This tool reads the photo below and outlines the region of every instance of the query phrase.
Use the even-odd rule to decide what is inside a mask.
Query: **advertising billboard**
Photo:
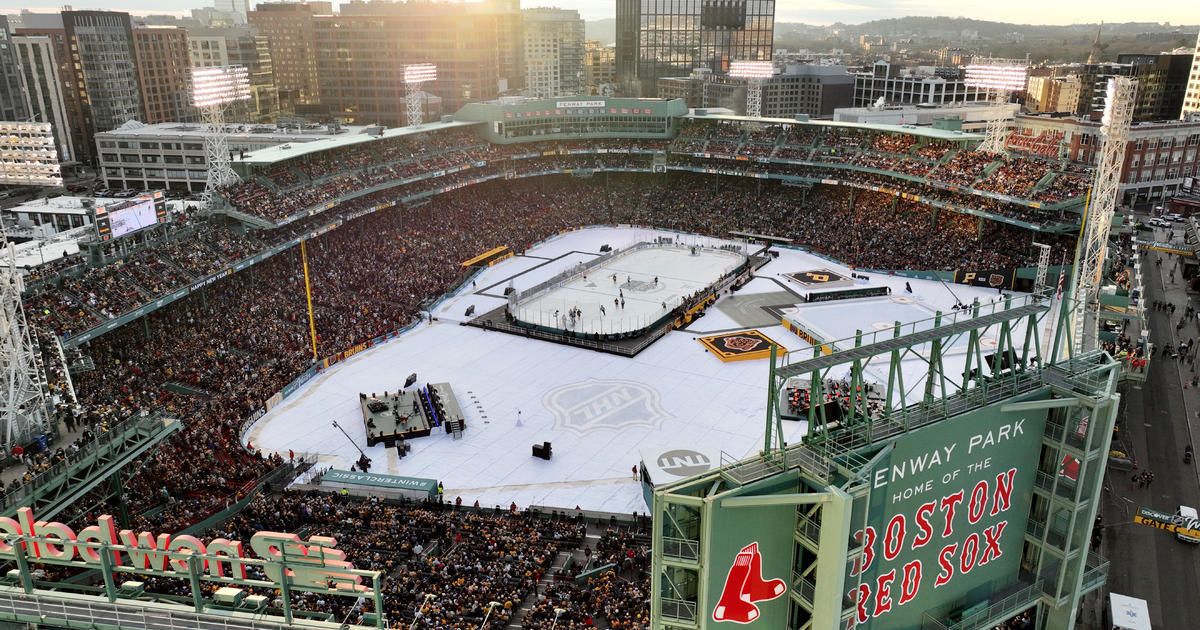
[[[922,627],[922,613],[955,602],[976,602],[1009,585],[1017,576],[1046,414],[1046,410],[1003,413],[992,407],[950,419],[897,438],[890,454],[872,471],[870,501],[866,507],[865,526],[854,533],[854,539],[864,545],[865,553],[848,567],[846,582],[849,598],[855,602],[856,613],[849,626],[881,630]]]

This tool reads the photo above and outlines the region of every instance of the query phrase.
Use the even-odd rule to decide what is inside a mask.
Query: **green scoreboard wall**
[[[847,596],[855,602],[857,627],[881,630],[921,627],[922,614],[928,610],[949,611],[956,605],[980,601],[1016,581],[1046,415],[1046,410],[1003,413],[995,405],[906,434],[895,441],[892,451],[871,471],[869,500],[856,502],[853,522],[866,524],[853,533],[854,540],[865,545],[864,555],[848,567],[846,582]]]

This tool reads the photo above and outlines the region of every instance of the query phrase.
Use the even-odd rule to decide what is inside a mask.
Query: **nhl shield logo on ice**
[[[604,429],[618,431],[636,427],[657,428],[663,421],[671,416],[662,409],[658,392],[644,384],[630,381],[609,379],[588,379],[584,381],[555,388],[544,396],[543,403],[555,416],[554,428],[582,435],[591,431]]]

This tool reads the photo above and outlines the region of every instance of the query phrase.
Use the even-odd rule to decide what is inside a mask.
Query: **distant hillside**
[[[937,49],[947,46],[960,46],[999,57],[1023,58],[1028,54],[1032,62],[1073,62],[1087,60],[1098,24],[1050,25],[1033,25],[985,21],[959,17],[907,17],[872,21],[855,25],[839,23],[828,26],[781,22],[775,24],[774,48],[801,49],[824,52],[838,48],[857,53],[859,37],[863,35],[884,36],[888,41],[912,40],[912,44],[904,47],[912,51]],[[1119,53],[1156,53],[1180,47],[1192,49],[1200,26],[1129,22],[1104,25],[1102,31],[1103,60],[1114,61]],[[608,44],[615,43],[615,18],[586,21],[586,37]]]
[[[615,43],[615,18],[605,18],[607,19],[585,21],[585,37],[589,40],[598,40],[604,44],[611,44]]]
[[[795,23],[778,23],[775,32],[775,48],[822,50],[842,48],[849,52],[858,50],[858,38],[863,35],[882,36],[889,41],[912,40],[912,44],[904,47],[912,51],[936,49],[945,46],[959,46],[1000,57],[1023,58],[1028,54],[1032,62],[1070,62],[1087,60],[1098,24],[1052,25],[1028,25],[946,17],[906,17],[873,21],[855,25],[839,23],[826,27]],[[1103,24],[1101,36],[1103,60],[1115,60],[1119,53],[1156,53],[1180,47],[1191,48],[1195,44],[1198,27],[1151,23]]]

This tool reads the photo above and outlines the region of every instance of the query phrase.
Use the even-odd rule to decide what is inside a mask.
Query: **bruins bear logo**
[[[762,339],[745,336],[736,336],[734,337],[728,337],[722,340],[723,345],[730,350],[741,352],[748,352],[754,350],[765,343]]]

